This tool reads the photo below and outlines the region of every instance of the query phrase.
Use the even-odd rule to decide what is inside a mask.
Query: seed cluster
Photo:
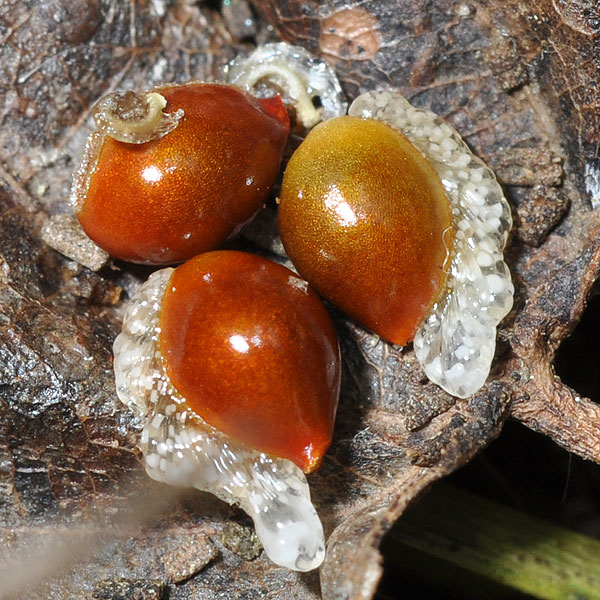
[[[320,177],[326,191],[304,196],[310,185],[292,193],[306,213],[280,234],[283,240],[315,235],[314,219],[324,210],[335,217],[331,228],[313,244],[315,252],[333,264],[338,277],[332,284],[344,301],[326,295],[317,278],[331,279],[311,257],[317,275],[305,282],[290,273],[291,300],[265,264],[258,275],[236,262],[224,287],[213,286],[212,271],[201,274],[210,287],[205,298],[191,284],[187,289],[170,268],[154,272],[127,305],[122,331],[114,342],[114,365],[118,398],[141,418],[140,444],[147,473],[157,481],[211,492],[226,502],[239,505],[251,516],[266,553],[276,563],[301,572],[319,567],[325,555],[323,528],[311,501],[302,463],[276,446],[251,447],[275,432],[287,442],[295,431],[307,433],[302,448],[319,449],[317,467],[330,441],[339,390],[339,347],[329,315],[309,283],[340,308],[386,338],[401,345],[414,338],[414,352],[430,379],[455,396],[466,397],[478,391],[488,376],[495,349],[496,327],[512,306],[514,288],[502,254],[511,224],[510,208],[492,171],[470,151],[457,132],[432,112],[414,107],[400,95],[387,91],[370,92],[357,98],[343,118],[347,106],[333,69],[303,49],[285,44],[268,44],[224,68],[225,85],[197,83],[170,85],[148,93],[114,93],[100,102],[95,115],[99,129],[91,134],[72,186],[71,202],[86,233],[114,257],[149,264],[172,264],[192,258],[177,272],[189,274],[189,264],[234,236],[257,213],[277,175],[291,124],[284,101],[307,130],[323,119],[322,132],[338,123],[353,123],[352,143],[326,141],[296,152],[310,181]],[[411,314],[401,337],[377,330],[384,318],[362,319],[362,307],[378,304],[384,311]],[[254,439],[228,431],[229,413],[219,422],[210,417],[232,401]],[[250,280],[250,289],[266,277],[265,293],[244,294],[242,271]],[[228,320],[208,306],[216,297],[218,309],[246,320],[227,329]],[[246,360],[251,347],[274,350],[275,358]],[[356,313],[343,303],[362,284]],[[385,278],[396,297],[392,304],[377,285]],[[344,175],[344,183],[327,179],[321,170],[326,163],[334,165],[325,175]],[[328,352],[320,352],[313,333],[326,339]],[[344,234],[364,225],[352,245]],[[330,394],[313,394],[314,384],[328,386]],[[420,301],[416,289],[424,281],[430,288]],[[284,176],[280,216],[285,213],[286,180]],[[226,380],[229,372],[246,386],[236,387]],[[210,373],[199,356],[219,364]],[[312,308],[294,297],[294,293],[320,305]],[[408,269],[398,269],[398,257],[407,256]],[[233,367],[228,363],[231,347],[239,354]],[[207,322],[224,330],[207,335]],[[254,296],[267,299],[248,308]],[[168,304],[178,307],[166,319]],[[196,323],[193,336],[185,328]],[[423,223],[425,234],[414,234]]]

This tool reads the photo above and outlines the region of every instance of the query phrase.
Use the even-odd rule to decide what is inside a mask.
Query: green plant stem
[[[430,578],[436,577],[434,564],[451,563],[456,581],[452,583],[452,567],[441,575],[447,585],[463,588],[468,584],[464,580],[464,571],[479,575],[474,581],[490,580],[531,596],[544,599],[577,600],[600,598],[600,541],[566,529],[457,489],[447,484],[439,484],[404,515],[390,533],[389,542],[403,544],[424,558],[416,559],[416,568],[426,568]],[[472,597],[505,597],[501,595],[477,595],[477,589]],[[427,568],[427,555],[433,559]]]

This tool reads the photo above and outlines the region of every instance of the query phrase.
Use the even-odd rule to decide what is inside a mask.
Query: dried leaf
[[[219,66],[231,58],[241,30],[230,18],[187,0],[117,3],[103,0],[0,3],[0,537],[5,553],[27,541],[43,549],[44,543],[73,534],[88,542],[96,557],[77,565],[69,555],[51,557],[59,577],[26,597],[117,597],[121,594],[150,593],[176,598],[255,597],[372,599],[381,571],[378,543],[391,524],[428,485],[466,462],[499,433],[510,413],[578,454],[600,462],[600,412],[597,406],[565,387],[554,375],[551,362],[557,347],[579,320],[600,266],[600,213],[592,208],[600,201],[600,114],[600,21],[592,3],[557,0],[419,3],[415,0],[343,3],[290,0],[255,2],[256,11],[284,38],[325,57],[338,70],[348,96],[379,87],[393,87],[448,119],[500,176],[517,221],[508,256],[517,288],[517,304],[500,331],[495,365],[488,385],[472,398],[458,402],[427,381],[410,348],[399,351],[337,316],[345,360],[344,387],[334,442],[322,469],[310,477],[312,493],[329,538],[328,555],[320,574],[300,575],[274,566],[263,556],[249,562],[220,541],[242,514],[209,496],[195,493],[131,517],[142,492],[159,497],[165,489],[146,480],[134,450],[139,424],[116,400],[111,364],[111,343],[118,330],[122,303],[148,271],[126,265],[93,273],[58,255],[39,239],[45,215],[66,212],[70,176],[85,141],[92,104],[105,92],[119,88],[144,88],[160,82],[212,78]],[[184,572],[172,544],[189,530],[207,545],[205,566],[175,587],[170,582]],[[26,555],[19,571],[3,582],[44,574]],[[100,544],[96,539],[105,523],[119,523],[120,531]],[[258,39],[269,35],[259,21]],[[132,517],[132,526],[123,528],[123,519]]]

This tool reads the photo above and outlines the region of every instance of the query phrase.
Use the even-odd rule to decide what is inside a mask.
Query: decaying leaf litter
[[[507,252],[517,290],[517,304],[499,331],[495,366],[487,386],[474,397],[458,402],[425,380],[410,348],[398,351],[336,316],[345,358],[344,386],[334,443],[322,470],[311,477],[312,494],[329,536],[329,555],[320,574],[299,575],[274,566],[263,557],[248,562],[231,533],[231,523],[250,529],[241,513],[203,494],[187,493],[141,525],[123,526],[118,516],[128,516],[129,500],[165,492],[142,474],[135,452],[137,422],[115,399],[110,347],[119,327],[122,298],[129,296],[148,270],[122,264],[94,273],[60,256],[39,240],[45,216],[66,211],[70,176],[88,132],[91,105],[111,89],[148,87],[167,80],[210,79],[236,52],[246,31],[232,14],[187,2],[141,4],[88,1],[69,3],[54,1],[0,5],[2,90],[0,225],[0,365],[0,510],[3,542],[9,550],[26,541],[41,547],[49,534],[94,536],[98,530],[116,532],[120,540],[103,539],[99,553],[28,597],[59,598],[72,594],[115,599],[118,593],[144,593],[146,597],[203,598],[248,594],[286,598],[372,598],[381,570],[377,545],[391,524],[428,485],[463,464],[497,435],[510,414],[584,458],[600,460],[600,410],[556,379],[551,362],[556,349],[578,322],[598,274],[598,135],[599,26],[583,2],[436,3],[425,8],[418,3],[339,3],[255,2],[257,41],[280,37],[326,58],[336,69],[349,98],[378,87],[393,87],[446,118],[499,175],[517,222]],[[188,564],[201,537],[207,561],[196,560],[194,573]],[[173,542],[189,539],[174,555]],[[266,212],[261,235],[271,226]],[[181,571],[190,578],[174,586]]]

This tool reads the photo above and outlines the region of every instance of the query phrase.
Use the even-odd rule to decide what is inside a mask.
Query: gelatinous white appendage
[[[274,43],[260,46],[249,55],[238,57],[225,66],[222,76],[225,82],[241,87],[259,97],[271,96],[275,93],[283,94],[283,101],[294,106],[299,120],[306,128],[312,127],[322,120],[344,115],[347,107],[342,90],[334,70],[330,66],[301,47],[283,43]],[[319,98],[320,108],[315,107],[313,100]]]
[[[69,202],[76,214],[80,211],[84,203],[89,188],[91,177],[94,172],[98,159],[104,138],[103,134],[97,131],[93,131],[88,137],[83,152],[81,161],[74,173],[69,196]]]
[[[156,365],[160,355],[158,347],[158,338],[160,331],[158,325],[159,312],[165,289],[174,269],[166,268],[154,272],[138,289],[126,307],[121,333],[117,336],[113,345],[115,379],[118,398],[136,413],[147,418],[158,400],[158,391],[154,391],[166,380]]]
[[[168,105],[166,99],[160,94],[154,91],[138,93],[130,90],[123,92],[114,92],[102,97],[94,107],[93,115],[98,130],[105,134],[119,141],[132,144],[140,144],[163,137],[176,128],[184,114],[183,110],[179,109],[171,113],[164,113],[163,109]]]
[[[189,408],[184,398],[174,389],[164,368],[158,345],[160,303],[173,269],[164,269],[154,273],[139,289],[128,305],[121,334],[116,338],[114,346],[114,363],[118,397],[143,418],[144,424],[139,445],[144,457],[146,471],[154,479],[171,485],[186,486],[213,493],[224,501],[241,506],[254,521],[257,534],[268,556],[273,562],[291,569],[306,571],[318,567],[324,559],[325,547],[322,525],[311,501],[308,485],[302,470],[290,461],[258,452],[234,441],[205,422]]]
[[[455,234],[452,261],[446,285],[447,289],[420,326],[414,340],[415,354],[430,379],[454,396],[467,397],[480,389],[488,376],[495,350],[496,326],[512,308],[514,288],[508,268],[503,259],[503,251],[512,222],[510,208],[491,169],[472,153],[457,132],[433,112],[412,106],[402,95],[388,91],[364,93],[355,100],[348,111],[349,115],[382,120],[404,134],[430,162],[438,174],[451,204]]]

